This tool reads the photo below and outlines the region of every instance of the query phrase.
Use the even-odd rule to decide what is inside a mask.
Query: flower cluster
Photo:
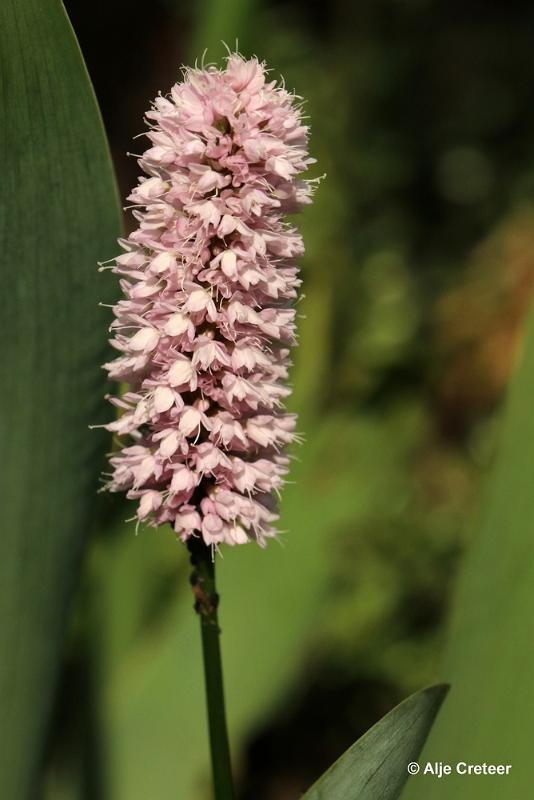
[[[109,457],[113,471],[106,487],[138,501],[137,517],[154,525],[170,522],[182,540],[201,534],[206,544],[260,542],[274,535],[275,507],[273,497],[283,485],[288,463],[283,447],[295,439],[295,416],[284,411],[290,347],[295,343],[294,303],[300,283],[294,259],[303,253],[302,238],[283,218],[311,200],[311,182],[295,179],[312,161],[307,154],[307,133],[294,95],[267,79],[264,67],[256,60],[230,55],[224,68],[189,69],[167,97],[158,96],[146,116],[151,145],[138,161],[145,174],[129,197],[138,226],[121,244],[125,252],[116,259],[112,269],[119,275],[123,298],[114,307],[112,344],[120,355],[105,366],[112,380],[129,383],[127,392],[110,400],[120,409],[118,418],[105,427],[119,437],[122,448]]]

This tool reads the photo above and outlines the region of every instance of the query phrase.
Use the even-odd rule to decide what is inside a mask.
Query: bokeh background
[[[226,549],[219,565],[224,654],[231,729],[240,800],[293,800],[334,758],[398,701],[435,679],[459,567],[470,539],[483,481],[495,451],[502,399],[519,350],[534,278],[534,13],[532,3],[422,0],[332,0],[328,3],[299,0],[155,0],[143,7],[121,0],[91,3],[69,0],[65,4],[78,37],[101,107],[123,198],[136,180],[139,167],[126,151],[140,152],[143,113],[158,90],[166,92],[179,76],[180,64],[223,57],[223,41],[265,61],[306,99],[312,127],[311,152],[319,162],[310,177],[326,174],[313,205],[299,220],[307,246],[299,348],[294,360],[292,409],[298,411],[307,442],[295,454],[292,481],[282,501],[281,547]],[[72,615],[46,761],[44,799],[133,800],[210,797],[200,647],[188,584],[187,554],[168,531],[140,530],[137,537],[120,501],[100,497],[100,520],[92,537]]]

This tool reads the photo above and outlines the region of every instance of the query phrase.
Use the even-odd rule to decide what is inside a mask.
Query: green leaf
[[[453,774],[439,781],[424,775],[413,782],[413,789],[406,794],[410,798],[421,798],[467,800],[500,800],[504,797],[529,797],[532,790],[532,740],[534,736],[534,591],[534,446],[534,321],[532,317],[525,342],[522,360],[512,385],[501,433],[499,450],[480,518],[479,530],[465,564],[448,647],[441,672],[454,684],[453,696],[430,739],[424,758],[452,764]],[[463,776],[455,773],[455,764],[460,761],[471,763],[511,764],[512,768],[508,776]]]
[[[409,775],[407,766],[416,761],[448,690],[448,685],[437,685],[421,691],[409,697],[390,712],[344,753],[308,791],[302,800],[390,800],[397,800]]]
[[[120,215],[113,173],[101,119],[80,51],[61,3],[56,0],[4,0],[0,5],[0,48],[2,128],[0,150],[4,206],[0,214],[0,236],[2,255],[2,301],[1,318],[3,390],[0,395],[1,505],[0,568],[0,797],[16,800],[32,797],[42,753],[68,605],[85,536],[92,521],[98,473],[107,437],[88,430],[88,424],[103,421],[105,381],[100,366],[105,357],[106,315],[97,302],[109,298],[110,285],[97,272],[96,261],[113,255],[120,230]]]

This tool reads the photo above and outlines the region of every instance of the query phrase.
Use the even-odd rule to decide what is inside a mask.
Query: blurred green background
[[[470,537],[482,480],[494,456],[501,401],[520,347],[534,276],[534,6],[518,0],[502,3],[421,0],[334,0],[327,4],[301,0],[155,1],[141,8],[123,0],[92,3],[65,2],[96,90],[124,197],[137,178],[138,166],[125,152],[142,148],[143,113],[158,90],[166,92],[179,76],[179,64],[223,57],[222,39],[247,55],[256,54],[305,99],[312,126],[311,152],[319,161],[313,177],[326,173],[313,205],[299,220],[307,244],[299,347],[295,355],[293,407],[307,441],[295,454],[292,481],[282,501],[282,547],[226,549],[219,565],[224,654],[230,723],[241,800],[293,800],[349,745],[396,702],[435,678],[458,568]],[[98,522],[88,550],[71,620],[46,760],[44,800],[190,800],[210,797],[198,623],[191,609],[186,553],[168,530],[135,532],[120,501],[101,497]]]

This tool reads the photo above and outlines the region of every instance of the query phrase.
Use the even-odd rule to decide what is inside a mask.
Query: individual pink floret
[[[304,251],[301,235],[283,218],[311,201],[313,183],[297,178],[313,161],[307,153],[308,126],[304,125],[296,97],[267,77],[263,64],[230,54],[224,68],[188,69],[167,97],[158,96],[147,116],[151,145],[138,161],[145,174],[129,197],[139,227],[120,243],[124,251],[112,268],[119,276],[123,297],[115,306],[111,343],[119,355],[105,366],[111,379],[129,384],[126,394],[111,398],[121,415],[106,427],[120,437],[121,449],[109,456],[113,472],[105,488],[138,501],[137,518],[155,526],[170,522],[181,539],[202,535],[206,544],[260,542],[275,535],[275,496],[282,487],[289,463],[283,449],[295,439],[295,416],[284,411],[290,347],[295,344],[295,303],[300,282],[295,261]]]

